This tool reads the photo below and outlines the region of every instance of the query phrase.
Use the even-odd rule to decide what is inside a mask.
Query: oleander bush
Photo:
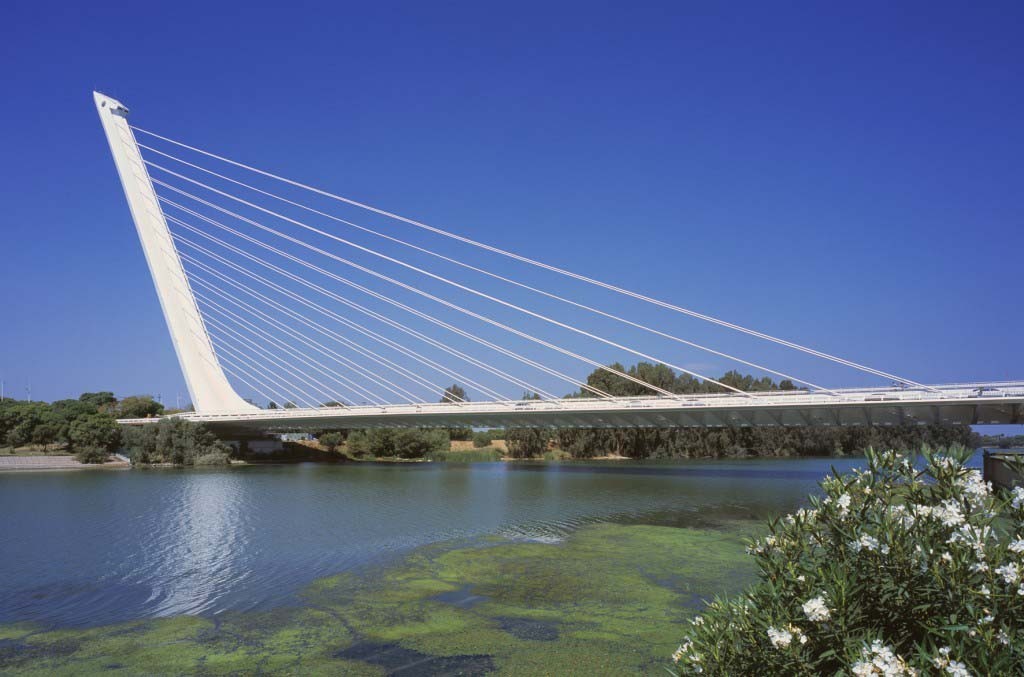
[[[749,675],[759,674],[930,675],[1006,675],[1024,672],[1024,487],[996,494],[978,471],[964,467],[972,452],[961,447],[938,452],[925,448],[920,461],[911,455],[869,452],[867,469],[843,475],[834,472],[821,483],[824,496],[810,498],[810,507],[770,523],[768,535],[748,547],[759,568],[759,582],[737,599],[716,599],[689,625],[685,639],[673,656],[678,674]]]

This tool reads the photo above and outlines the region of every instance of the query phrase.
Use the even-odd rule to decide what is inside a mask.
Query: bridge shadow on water
[[[532,472],[576,473],[620,475],[669,476],[700,478],[764,479],[816,481],[823,478],[821,470],[741,467],[740,463],[723,467],[689,467],[673,464],[653,464],[649,465],[634,461],[610,461],[607,465],[575,462],[561,463],[536,463],[525,461],[523,462],[509,462],[505,464],[509,471]],[[843,459],[842,467],[837,463],[837,468],[842,471],[851,464],[851,459]],[[786,463],[785,459],[777,459],[770,462]]]

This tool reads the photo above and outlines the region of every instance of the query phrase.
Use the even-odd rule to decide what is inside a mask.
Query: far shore
[[[114,456],[104,464],[84,464],[80,462],[72,455],[55,454],[49,455],[36,454],[30,455],[0,455],[0,472],[17,472],[100,469],[127,469],[131,467],[131,463]]]

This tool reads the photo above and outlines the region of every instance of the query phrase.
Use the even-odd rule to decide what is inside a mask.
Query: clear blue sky
[[[100,389],[174,397],[184,386],[90,95],[97,88],[127,103],[135,123],[492,243],[913,378],[929,382],[1024,378],[1021,356],[1024,231],[1024,4],[856,3],[729,4],[667,3],[286,3],[269,10],[249,3],[125,3],[123,7],[17,2],[7,6],[0,36],[3,61],[2,196],[0,371],[10,395],[54,399]],[[832,385],[870,383],[843,370],[807,363],[803,373]],[[722,346],[787,366],[786,357],[724,336]],[[680,355],[679,360],[720,372],[732,365],[697,355]],[[718,336],[693,328],[703,341]]]

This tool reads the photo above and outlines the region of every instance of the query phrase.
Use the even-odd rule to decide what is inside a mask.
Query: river
[[[166,657],[166,672],[206,672],[218,656],[236,656],[223,645],[233,626],[249,628],[246,656],[223,664],[244,673],[257,658],[262,670],[413,674],[530,673],[530,658],[546,652],[551,671],[592,658],[608,669],[657,672],[676,642],[673,632],[711,594],[737,591],[755,575],[743,552],[743,538],[759,531],[765,518],[797,509],[833,465],[844,471],[863,460],[810,458],[652,463],[311,464],[235,467],[228,469],[0,473],[0,671],[88,673],[113,664],[128,673],[162,671],[147,633],[175,633],[194,651]],[[272,639],[288,631],[310,633],[297,648]],[[130,649],[111,641],[129,631],[138,637]],[[622,664],[615,652],[634,653]],[[336,632],[321,634],[333,622]]]

